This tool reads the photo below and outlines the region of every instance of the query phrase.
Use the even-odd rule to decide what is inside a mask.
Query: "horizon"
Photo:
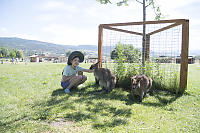
[[[25,40],[32,41],[36,41],[44,43],[47,43],[55,45],[68,46],[78,47],[79,46],[96,46],[94,47],[98,48],[98,45],[92,45],[94,44],[88,45],[89,44],[77,45],[67,45],[59,44],[48,42],[47,42],[36,40],[25,39],[17,37],[0,37],[0,39],[3,38],[12,38],[13,40],[13,38]],[[189,49],[188,53],[189,52],[188,58],[190,56],[200,56],[200,54],[197,54],[197,52],[200,53],[200,50],[198,49]]]

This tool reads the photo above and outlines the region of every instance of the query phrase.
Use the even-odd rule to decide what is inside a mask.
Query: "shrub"
[[[152,78],[153,82],[152,89],[165,90],[172,92],[176,92],[178,89],[178,80],[179,82],[178,76],[178,72],[169,71],[165,70],[167,69],[167,66],[165,66],[162,64],[158,62],[154,62],[146,61],[145,63],[145,67],[143,67],[141,62],[139,61],[135,61],[134,63],[126,62],[126,57],[124,54],[124,50],[122,45],[119,45],[117,50],[118,55],[116,59],[115,57],[115,63],[114,72],[117,78],[117,86],[120,87],[127,89],[131,88],[130,87],[131,82],[130,77],[133,76],[140,74],[142,74],[144,69],[144,74]]]

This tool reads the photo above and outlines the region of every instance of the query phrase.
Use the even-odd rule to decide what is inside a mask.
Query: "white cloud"
[[[1,32],[6,33],[7,33],[8,30],[6,29],[8,28],[2,27],[0,29]]]
[[[123,6],[119,7],[115,5],[102,5],[98,3],[95,2],[90,5],[86,7],[87,6],[80,7],[78,11],[79,12],[78,16],[73,16],[71,20],[68,21],[63,17],[69,14],[62,14],[63,18],[58,20],[61,22],[55,23],[57,22],[52,22],[52,24],[48,24],[48,26],[42,28],[42,31],[49,35],[50,36],[48,41],[51,42],[62,44],[68,44],[66,45],[72,44],[76,45],[85,44],[90,44],[97,45],[98,41],[98,25],[104,23],[113,23],[124,22],[137,21],[137,17],[138,18],[143,15],[138,11],[136,11],[137,5],[136,6],[137,3],[132,4],[131,6],[126,6],[128,7]],[[130,17],[130,11],[134,14]],[[67,22],[64,24],[65,20]],[[70,14],[73,15],[73,13]]]
[[[48,11],[52,11],[61,10],[67,11],[73,13],[78,11],[76,10],[78,10],[76,6],[72,5],[71,5],[68,3],[60,1],[55,1],[51,0],[53,1],[48,1],[44,3],[43,3],[39,6],[40,10]]]
[[[90,44],[94,45],[97,44],[97,31],[92,29],[82,29],[74,27],[67,27],[64,25],[57,25],[53,24],[55,25],[50,25],[42,29],[43,31],[49,34],[51,34],[51,38],[49,38],[49,42],[53,42],[55,43],[62,44],[75,45],[86,44],[90,45]]]
[[[192,8],[194,7],[190,7],[187,5],[194,3],[194,2],[198,2],[198,0],[156,0],[157,5],[159,5],[161,9],[161,11],[163,14],[169,16],[166,18],[171,19],[185,18],[187,16],[182,12],[186,9],[185,8],[189,9],[187,8]]]
[[[36,17],[38,18],[35,18],[39,21],[52,21],[59,20],[57,19],[61,16],[59,14],[49,13],[45,13],[47,14],[42,14]]]

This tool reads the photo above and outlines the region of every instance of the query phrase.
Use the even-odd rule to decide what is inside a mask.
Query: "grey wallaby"
[[[140,101],[141,103],[143,99],[148,91],[151,89],[152,85],[152,79],[149,77],[145,75],[139,75],[131,77],[131,92],[134,96],[136,95],[140,96]]]
[[[113,88],[115,88],[116,82],[116,78],[115,76],[109,69],[105,68],[99,68],[98,65],[100,61],[99,62],[92,64],[90,68],[92,71],[94,68],[94,74],[97,85],[98,83],[102,88],[102,90],[106,90],[104,91],[108,92],[112,91]]]

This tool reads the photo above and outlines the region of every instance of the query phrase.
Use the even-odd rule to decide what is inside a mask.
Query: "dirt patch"
[[[44,125],[49,125],[54,131],[59,132],[68,133],[72,133],[80,131],[80,128],[75,125],[75,122],[71,121],[68,121],[62,118],[58,118],[53,121],[49,122],[43,122]]]

